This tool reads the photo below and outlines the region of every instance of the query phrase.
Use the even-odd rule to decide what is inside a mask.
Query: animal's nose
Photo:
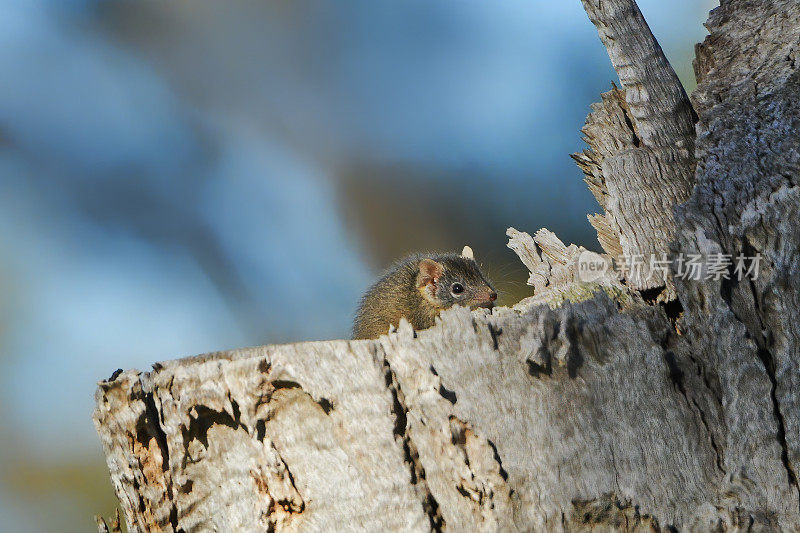
[[[497,293],[494,291],[493,291],[489,294],[489,298],[491,301],[495,301],[497,298]]]

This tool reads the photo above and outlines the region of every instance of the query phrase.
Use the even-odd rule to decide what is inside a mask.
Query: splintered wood
[[[726,0],[711,13],[696,64],[699,84],[691,106],[633,0],[583,1],[623,84],[595,103],[583,131],[590,149],[575,156],[603,212],[590,217],[605,255],[563,243],[548,229],[531,235],[509,228],[509,245],[529,269],[533,295],[511,309],[447,309],[432,328],[415,333],[407,322],[378,340],[316,342],[235,350],[157,364],[150,372],[124,371],[99,384],[94,418],[128,531],[800,531],[800,338],[796,332],[800,317],[800,78],[800,4],[794,0]],[[618,255],[662,253],[760,257],[761,269],[743,281],[726,276],[695,278],[621,278],[603,263]],[[119,525],[98,520],[99,531],[117,531]]]

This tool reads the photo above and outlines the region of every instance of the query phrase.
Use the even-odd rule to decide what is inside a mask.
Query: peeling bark
[[[478,311],[456,308],[444,312],[433,328],[415,333],[407,322],[378,340],[316,342],[235,350],[157,364],[150,372],[122,371],[98,385],[95,421],[129,531],[241,530],[248,531],[334,531],[338,530],[455,531],[727,531],[800,529],[800,362],[800,234],[795,225],[800,216],[800,75],[796,69],[800,38],[800,4],[794,1],[728,0],[710,14],[708,38],[697,50],[698,87],[690,104],[632,0],[584,1],[622,81],[594,105],[583,131],[591,148],[575,157],[604,213],[590,217],[606,255],[562,243],[553,233],[542,229],[533,236],[509,228],[510,245],[529,269],[535,293],[512,308]],[[671,254],[675,272],[680,254],[762,255],[757,279],[730,279],[621,278],[608,269],[587,282],[581,260],[608,261],[620,253]],[[116,529],[99,519],[100,532]]]

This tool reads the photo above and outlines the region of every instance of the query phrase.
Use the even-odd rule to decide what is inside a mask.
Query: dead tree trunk
[[[157,364],[151,372],[125,371],[99,385],[95,418],[125,521],[131,531],[456,530],[688,530],[800,529],[800,372],[800,135],[800,4],[795,0],[725,0],[708,18],[709,37],[697,49],[696,69],[699,85],[690,103],[632,0],[583,0],[623,84],[594,105],[584,130],[590,149],[575,156],[604,212],[590,218],[608,255],[672,254],[672,275],[647,267],[620,280],[607,270],[588,283],[579,276],[580,259],[609,260],[562,242],[544,229],[532,237],[512,229],[510,245],[530,268],[535,294],[512,309],[500,308],[489,314],[452,308],[434,328],[416,333],[407,324],[376,341],[332,341],[243,349]],[[678,277],[682,253],[711,258],[761,255],[758,277],[737,278],[733,264],[691,280]]]

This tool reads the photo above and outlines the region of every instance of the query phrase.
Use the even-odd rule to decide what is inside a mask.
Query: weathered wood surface
[[[711,280],[679,282],[679,297],[687,311],[685,318],[697,370],[708,383],[702,395],[717,422],[709,426],[720,449],[724,481],[719,490],[736,495],[732,499],[748,510],[762,507],[773,523],[780,523],[780,517],[796,517],[800,503],[797,478],[800,459],[800,228],[800,77],[796,62],[800,53],[800,3],[786,0],[769,2],[726,2],[711,14],[707,26],[711,34],[697,48],[696,70],[699,84],[692,98],[699,116],[697,144],[697,187],[688,203],[678,208],[677,250],[685,253],[762,255],[759,276],[754,280]]]
[[[589,149],[573,156],[587,176],[587,183],[606,214],[589,217],[605,251],[613,256],[640,257],[645,260],[641,267],[628,271],[627,284],[635,290],[659,290],[659,301],[675,300],[674,285],[657,269],[651,269],[647,258],[665,253],[676,232],[672,207],[687,200],[694,184],[694,111],[682,86],[645,21],[634,0],[582,0],[584,7],[599,33],[622,85],[622,91],[615,88],[604,95],[601,102],[594,105],[583,130]]]
[[[762,254],[761,271],[756,280],[661,280],[661,286],[606,275],[586,284],[577,271],[583,248],[565,245],[547,230],[531,236],[510,230],[510,244],[530,269],[535,295],[511,309],[446,311],[435,328],[415,333],[408,324],[377,340],[321,342],[251,348],[162,363],[149,372],[125,371],[99,384],[95,420],[126,523],[131,531],[341,531],[678,530],[691,531],[800,530],[800,496],[797,477],[800,460],[800,328],[800,188],[800,76],[796,67],[800,46],[800,3],[795,1],[729,0],[710,14],[708,39],[698,47],[698,87],[692,98],[698,119],[696,140],[687,125],[694,122],[664,59],[632,1],[583,2],[609,50],[625,89],[605,94],[586,123],[590,149],[578,159],[605,214],[593,220],[606,253]]]

